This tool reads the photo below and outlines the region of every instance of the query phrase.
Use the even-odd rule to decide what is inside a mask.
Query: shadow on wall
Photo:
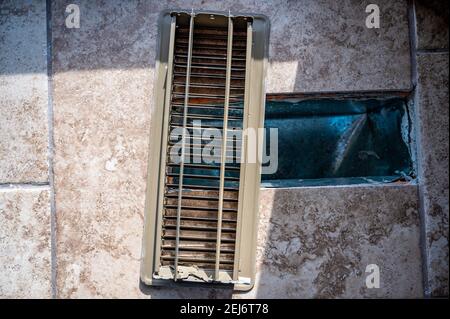
[[[47,26],[46,14],[41,4],[34,4],[30,1],[20,1],[9,0],[0,2],[0,45],[2,48],[0,51],[0,75],[28,74],[33,73],[40,73],[47,74],[47,62],[46,58],[47,52],[47,34],[46,30]]]

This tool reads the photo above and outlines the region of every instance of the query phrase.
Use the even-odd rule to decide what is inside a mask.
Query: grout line
[[[46,182],[44,183],[36,183],[32,182],[28,183],[26,182],[24,183],[0,183],[0,191],[16,190],[20,190],[45,189],[49,189],[50,184]]]
[[[414,0],[408,0],[408,23],[409,27],[410,47],[411,71],[411,80],[413,91],[413,96],[417,83],[417,56],[416,58],[417,50],[417,33],[416,24],[415,5]]]
[[[429,287],[428,259],[426,239],[426,216],[424,208],[424,199],[421,184],[421,155],[421,150],[419,122],[418,91],[418,73],[417,56],[419,52],[417,49],[417,21],[415,11],[415,0],[408,0],[408,12],[410,36],[411,62],[411,80],[413,87],[413,105],[414,111],[416,162],[415,166],[417,170],[417,176],[418,186],[417,190],[418,196],[418,207],[420,223],[420,247],[422,259],[422,272],[423,276],[422,281],[424,298],[430,298]]]
[[[51,4],[51,0],[47,0],[46,3],[47,38],[47,70],[48,92],[48,156],[49,174],[50,196],[51,222],[51,291],[53,300],[57,297],[56,278],[57,257],[56,250],[56,208],[55,199],[54,176],[54,168],[53,164],[54,160],[54,138],[53,115],[52,82],[52,25]]]
[[[300,92],[270,93],[266,93],[266,100],[271,101],[275,101],[281,99],[295,99],[318,98],[393,98],[397,97],[402,98],[410,96],[413,91],[412,89],[398,90],[382,89],[377,90],[363,90],[341,91],[320,91]]]
[[[447,54],[449,53],[449,49],[417,49],[416,52],[416,54],[420,55],[425,54]]]

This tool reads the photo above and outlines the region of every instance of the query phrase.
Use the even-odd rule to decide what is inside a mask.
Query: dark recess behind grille
[[[205,270],[214,270],[216,254],[216,242],[218,217],[220,160],[220,154],[216,163],[192,163],[192,157],[189,163],[184,164],[178,263],[181,266],[196,266]],[[192,128],[193,120],[201,120],[202,128],[212,128],[223,129],[227,52],[227,29],[195,25],[194,29],[189,94],[189,106],[187,116],[187,128],[191,137],[194,133]],[[236,139],[233,144],[227,147],[227,157],[234,158],[234,163],[227,163],[225,167],[225,176],[220,253],[220,270],[232,272],[234,259],[240,170],[240,140]],[[161,265],[173,267],[175,258],[178,196],[180,165],[170,162],[170,154],[168,154],[165,182],[164,207],[162,225]],[[170,129],[183,126],[183,119],[189,36],[189,25],[182,22],[177,22],[175,39],[173,75],[170,117]],[[245,82],[246,44],[246,34],[245,23],[242,27],[234,26],[233,41],[229,115],[228,128],[242,129],[243,104]],[[200,144],[190,145],[190,154],[207,142],[200,140]],[[169,147],[179,141],[168,141]]]

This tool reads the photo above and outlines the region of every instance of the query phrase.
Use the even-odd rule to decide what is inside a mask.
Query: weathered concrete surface
[[[0,189],[0,298],[51,298],[51,269],[50,216],[50,197],[48,188],[39,187],[34,189]]]
[[[409,298],[422,297],[422,280],[417,186],[357,186],[319,187],[288,189],[265,189],[261,192],[257,258],[257,285],[252,291],[235,297],[277,298]],[[380,271],[380,289],[368,289],[365,284],[366,268],[370,264],[378,264]]]
[[[417,102],[419,146],[419,173],[421,196],[423,204],[426,239],[426,246],[428,281],[428,292],[433,296],[448,296],[448,273],[449,269],[448,258],[448,229],[449,207],[449,106],[449,57],[448,53],[434,53],[432,54],[419,54],[418,59],[418,95]]]
[[[435,0],[415,0],[415,7],[417,26],[417,43],[418,49],[441,49],[449,47],[449,1]]]
[[[48,129],[47,110],[48,106],[47,63],[46,48],[47,42],[46,19],[46,1],[1,1],[0,6],[0,125],[1,132],[0,145],[0,183],[21,182],[44,182],[48,180],[47,146],[48,142]]]

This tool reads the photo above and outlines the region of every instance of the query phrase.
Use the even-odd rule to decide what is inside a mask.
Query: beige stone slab
[[[55,182],[57,218],[57,261],[58,297],[131,297],[139,294],[139,262],[143,220],[145,160],[148,146],[147,135],[148,117],[144,115],[151,95],[145,88],[151,85],[148,80],[152,73],[147,70],[99,70],[71,72],[54,75],[55,154]],[[79,92],[74,95],[67,92]]]
[[[96,1],[81,1],[80,6],[82,21],[80,29],[64,30],[64,7],[71,1],[59,1],[53,4],[54,19],[59,22],[55,24],[54,52],[58,69],[140,68],[154,65],[155,60],[158,15],[163,10],[171,8],[198,9],[221,11],[252,12],[268,15],[271,25],[268,76],[266,86],[269,93],[292,92],[370,90],[395,90],[410,89],[410,57],[407,1],[394,1],[384,0],[378,1],[381,16],[380,29],[367,29],[365,23],[367,2],[358,0],[337,1],[323,0],[310,2],[306,0],[285,2],[281,0],[257,2],[248,0],[240,1],[130,1],[125,4],[118,1],[111,1],[100,6]],[[130,37],[122,37],[127,32]],[[137,34],[136,28],[143,31]]]
[[[448,49],[449,39],[449,2],[440,0],[415,0],[415,12],[417,24],[416,23],[417,33],[417,43],[418,49]]]
[[[48,151],[48,127],[47,110],[48,106],[47,59],[46,53],[47,47],[46,12],[46,1],[2,1],[0,5],[0,106],[0,183],[39,182],[48,182]]]
[[[260,9],[269,16],[271,22],[270,59],[267,82],[267,89],[269,93],[289,92],[373,90],[410,89],[410,52],[406,1],[377,1],[380,11],[380,29],[368,29],[365,25],[366,16],[365,9],[370,2],[362,1],[336,1],[323,0],[315,1],[267,2],[266,7]]]
[[[268,298],[411,298],[422,297],[422,278],[417,186],[357,186],[295,188],[291,189],[264,189],[261,193],[257,256],[257,280],[255,288],[248,293],[235,295],[235,297]],[[366,284],[366,267],[370,264],[377,264],[380,270],[380,288],[367,289]]]
[[[449,269],[448,256],[449,181],[449,87],[449,53],[434,53],[432,54],[422,54],[418,56],[418,91],[417,100],[419,152],[419,174],[421,195],[423,203],[426,240],[428,284],[428,292],[433,296],[448,296],[448,273]]]
[[[0,192],[0,298],[51,298],[51,241],[50,237],[51,225],[49,188],[45,187],[29,188],[11,188],[1,187]]]

